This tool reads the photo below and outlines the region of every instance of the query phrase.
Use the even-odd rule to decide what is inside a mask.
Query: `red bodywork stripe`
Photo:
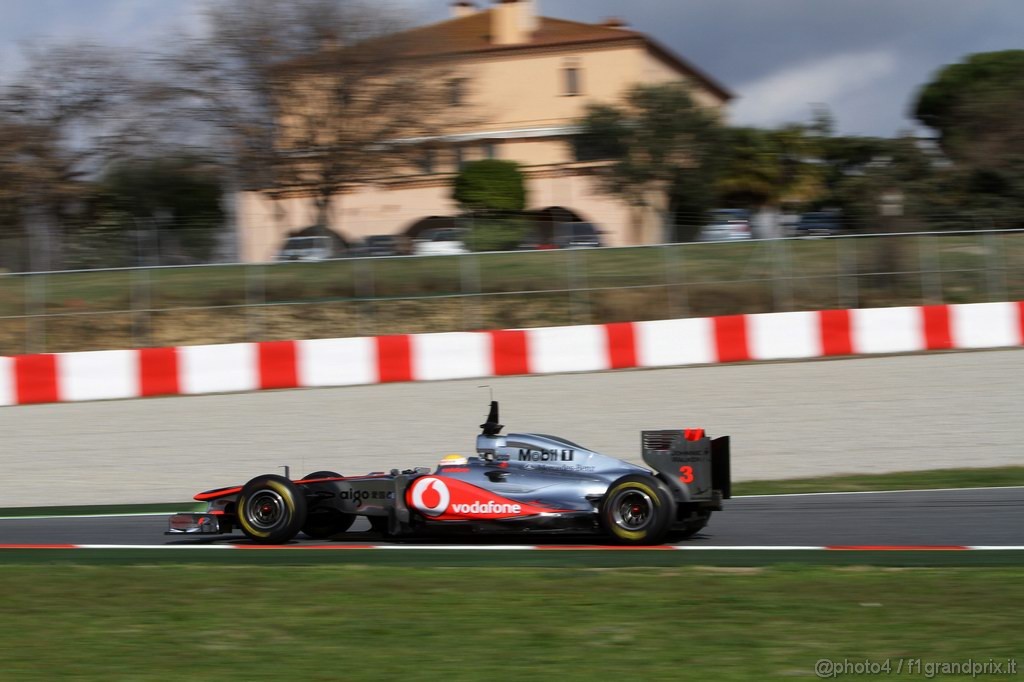
[[[684,436],[685,440],[690,441],[698,441],[705,437],[705,429],[684,429]]]
[[[140,392],[143,397],[180,394],[178,350],[173,348],[155,348],[139,350]]]
[[[242,491],[242,486],[226,488],[202,492],[195,495],[193,499],[200,501],[205,501],[238,494]]]
[[[521,375],[530,373],[527,332],[522,331],[495,331],[489,332],[492,342],[493,373],[497,376]]]
[[[751,360],[748,341],[746,319],[745,315],[713,317],[717,358],[719,362],[738,362]]]
[[[31,404],[55,402],[59,402],[59,395],[57,379],[56,356],[49,354],[43,355],[26,355],[14,357],[14,363],[16,394],[16,403],[21,404]]]
[[[819,312],[819,322],[820,326],[822,354],[826,356],[841,356],[853,354],[850,313],[848,310],[827,310]]]
[[[378,377],[380,383],[408,382],[413,380],[413,375],[410,337],[406,335],[392,336],[376,337],[376,342]]]
[[[944,350],[953,348],[950,323],[950,315],[948,306],[941,305],[925,306],[921,308],[925,345],[928,350]]]
[[[606,337],[609,368],[613,369],[636,368],[637,364],[634,324],[628,323],[616,323],[604,325]]]
[[[258,344],[260,383],[260,389],[283,389],[296,388],[299,384],[298,379],[296,353],[296,344],[292,341],[279,341],[275,342],[263,342]]]

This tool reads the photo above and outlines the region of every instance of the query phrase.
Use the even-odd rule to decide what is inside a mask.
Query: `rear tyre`
[[[315,539],[326,539],[347,531],[354,522],[356,515],[346,513],[332,507],[324,506],[314,506],[307,514],[306,520],[301,529],[306,536]],[[317,471],[307,475],[301,480],[309,480],[327,478],[341,478],[341,474],[329,471]],[[320,489],[333,495],[334,491],[328,484],[318,484],[314,483],[303,486],[309,492],[314,494]]]
[[[706,527],[711,516],[711,512],[701,512],[697,513],[678,528],[671,531],[669,536],[672,541],[689,539],[698,533]]]
[[[307,512],[307,503],[304,495],[295,484],[286,478],[276,475],[264,475],[255,478],[246,483],[239,496],[237,504],[237,513],[238,523],[244,534],[258,544],[283,544],[294,538],[305,523]]]
[[[621,544],[640,545],[660,544],[664,541],[674,516],[674,502],[671,495],[657,479],[642,475],[627,475],[614,482],[609,488],[599,508],[601,524],[612,537]]]

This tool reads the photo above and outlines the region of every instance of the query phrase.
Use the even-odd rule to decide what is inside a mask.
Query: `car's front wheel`
[[[601,504],[599,511],[602,526],[617,541],[623,544],[641,545],[658,544],[664,541],[674,515],[674,502],[671,495],[656,478],[640,475],[627,475],[614,482],[609,488]]]
[[[246,483],[239,496],[237,504],[237,516],[239,525],[245,535],[255,542],[261,544],[283,544],[294,538],[302,528],[306,520],[307,512],[307,504],[303,492],[291,481],[284,477],[276,475],[264,475],[255,478]]]

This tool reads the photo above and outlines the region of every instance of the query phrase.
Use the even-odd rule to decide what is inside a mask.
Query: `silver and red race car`
[[[207,512],[175,514],[170,520],[169,534],[227,534],[239,529],[256,544],[286,544],[300,533],[315,539],[327,539],[347,532],[359,515],[367,518],[373,533],[395,537],[449,533],[530,533],[603,535],[620,544],[659,544],[670,538],[681,539],[699,532],[730,495],[729,437],[708,438],[702,429],[653,430],[641,432],[642,456],[648,468],[603,455],[560,437],[531,433],[501,435],[497,402],[492,401],[487,421],[481,425],[474,457],[447,455],[433,471],[424,468],[348,477],[329,471],[313,472],[299,481],[276,475],[260,475],[243,485],[201,492],[195,499],[209,504]]]

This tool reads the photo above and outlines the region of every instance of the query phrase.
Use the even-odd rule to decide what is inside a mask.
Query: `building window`
[[[461,172],[465,165],[465,156],[463,148],[456,146],[453,151],[454,165],[456,171]]]
[[[431,148],[424,148],[421,152],[419,160],[419,168],[422,174],[433,174],[435,171],[435,151]]]
[[[456,78],[449,81],[449,104],[452,106],[464,106],[466,98],[466,83],[467,79],[463,78]]]
[[[582,88],[581,84],[582,70],[577,66],[568,66],[563,69],[564,87],[564,96],[578,96],[582,94]]]
[[[492,160],[497,158],[497,148],[495,143],[489,141],[483,143],[482,150],[484,159]]]

